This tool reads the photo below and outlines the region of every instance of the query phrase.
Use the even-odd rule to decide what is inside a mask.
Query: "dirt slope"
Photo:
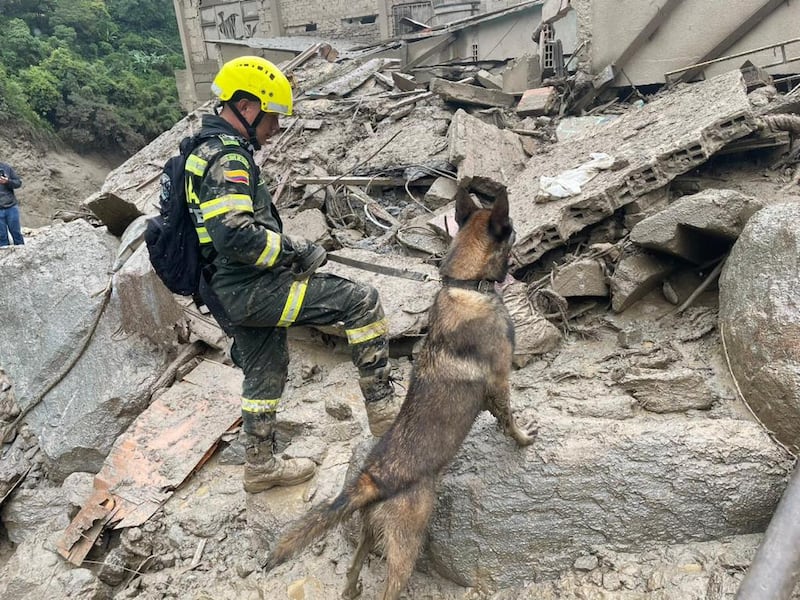
[[[60,216],[65,216],[77,210],[80,202],[100,188],[108,172],[124,161],[123,156],[112,156],[89,152],[79,154],[54,140],[40,136],[36,137],[7,126],[0,128],[0,160],[9,164],[17,171],[23,183],[17,194],[20,206],[23,231],[44,226]]]

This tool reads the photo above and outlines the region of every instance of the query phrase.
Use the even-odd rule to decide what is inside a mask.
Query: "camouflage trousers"
[[[388,363],[388,328],[377,291],[373,287],[330,274],[316,273],[306,280],[295,281],[288,273],[279,277],[263,279],[237,289],[217,289],[217,294],[235,324],[230,330],[235,342],[231,352],[234,363],[242,369],[244,374],[242,401],[243,428],[246,433],[258,435],[271,429],[288,376],[289,353],[287,343],[287,328],[293,326],[341,326],[346,334],[353,362],[363,378],[383,369]]]

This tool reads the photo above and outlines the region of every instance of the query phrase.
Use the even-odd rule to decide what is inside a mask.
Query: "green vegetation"
[[[182,118],[173,71],[184,66],[172,1],[166,0],[0,0],[0,121],[21,121],[30,127],[52,131],[69,144],[83,151],[121,151],[131,154]]]

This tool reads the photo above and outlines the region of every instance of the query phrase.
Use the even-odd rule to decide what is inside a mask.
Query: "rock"
[[[761,531],[766,526],[782,493],[791,463],[790,457],[774,444],[757,424],[739,420],[688,420],[676,417],[614,421],[600,419],[539,417],[539,434],[534,446],[521,450],[497,430],[495,420],[486,413],[480,417],[439,485],[437,506],[430,527],[430,560],[439,574],[463,585],[512,586],[523,580],[551,578],[572,566],[588,547],[609,542],[626,551],[641,551],[657,540],[676,542],[712,540],[731,535]],[[512,405],[525,409],[525,401],[512,396]]]
[[[751,217],[728,257],[720,279],[720,327],[732,371],[745,400],[755,414],[778,439],[795,451],[800,451],[800,303],[800,229],[800,203],[782,203],[765,208]]]

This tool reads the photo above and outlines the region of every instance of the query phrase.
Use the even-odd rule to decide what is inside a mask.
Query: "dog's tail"
[[[329,530],[337,524],[348,518],[352,513],[373,503],[383,499],[383,494],[371,476],[363,471],[360,476],[351,483],[333,500],[313,508],[309,513],[292,524],[279,540],[267,558],[264,568],[268,571],[290,559],[316,540],[320,538]]]

